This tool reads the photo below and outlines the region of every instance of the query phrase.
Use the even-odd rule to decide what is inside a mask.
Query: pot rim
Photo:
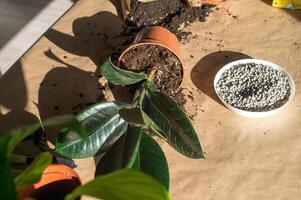
[[[181,81],[178,88],[177,88],[178,90],[181,86],[183,82],[184,76],[184,66],[182,61],[180,57],[171,49],[165,45],[159,43],[153,42],[146,42],[140,41],[142,42],[134,43],[132,44],[123,51],[118,58],[118,66],[116,67],[119,67],[121,60],[126,53],[133,48],[144,45],[155,45],[160,46],[164,48],[165,48],[171,52],[172,52],[173,55],[178,59],[181,66],[182,75],[181,80]]]
[[[42,187],[51,183],[53,183],[60,180],[74,180],[74,184],[75,182],[79,188],[83,183],[80,177],[76,171],[67,165],[63,164],[50,164],[44,171],[42,174],[41,178],[38,182],[28,186],[24,188],[20,191],[18,195],[18,199],[22,199],[25,198],[30,197],[35,190],[37,190]],[[56,177],[51,177],[51,175],[53,175]],[[82,199],[82,197],[79,198]]]

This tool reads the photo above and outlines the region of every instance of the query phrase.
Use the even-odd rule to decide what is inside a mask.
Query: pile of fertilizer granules
[[[236,65],[224,71],[216,85],[216,90],[218,94],[222,100],[236,108],[247,111],[260,112],[268,111],[273,110],[280,107],[286,103],[289,99],[290,95],[290,87],[288,77],[284,73],[269,66],[260,64],[250,63],[242,64]]]

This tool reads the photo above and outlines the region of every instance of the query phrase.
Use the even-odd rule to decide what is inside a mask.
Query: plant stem
[[[149,82],[151,82],[155,73],[157,70],[157,68],[155,67],[153,67],[150,73],[147,78],[145,85],[145,86],[142,91],[139,97],[139,106],[142,106],[143,100],[145,96],[146,92],[147,84],[148,86]]]
[[[139,106],[142,106],[143,100],[145,96],[146,92],[146,88],[144,87],[139,97]]]
[[[150,73],[147,78],[148,81],[152,81],[154,75],[157,70],[157,68],[155,67],[153,67]]]

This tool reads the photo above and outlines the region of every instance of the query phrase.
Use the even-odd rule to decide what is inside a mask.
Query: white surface
[[[241,59],[243,60],[238,60],[230,63],[221,68],[217,73],[214,79],[214,89],[217,95],[224,105],[232,111],[242,116],[253,118],[260,118],[269,116],[279,111],[285,107],[291,101],[294,96],[295,92],[295,84],[291,76],[286,70],[281,67],[280,66],[268,61],[256,59]],[[216,87],[217,83],[224,71],[232,67],[233,66],[240,64],[244,64],[246,63],[251,63],[267,65],[273,68],[283,72],[288,78],[291,91],[290,90],[290,95],[289,99],[283,106],[273,110],[264,112],[257,112],[245,111],[234,107],[227,103],[221,98],[217,92]]]
[[[54,0],[50,2],[36,15],[10,40],[1,48],[0,53],[0,75],[2,75],[22,56],[44,33],[48,28],[68,10],[74,3],[70,0]],[[17,20],[10,17],[9,15],[6,20]],[[15,13],[17,14],[17,10]],[[26,3],[26,1],[23,2]]]

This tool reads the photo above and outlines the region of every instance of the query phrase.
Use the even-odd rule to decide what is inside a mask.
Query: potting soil
[[[200,21],[204,21],[215,5],[205,4],[199,7],[193,7],[189,8],[180,0],[160,0],[143,3],[136,0],[131,0],[131,11],[127,17],[125,21],[125,32],[128,34],[133,34],[138,33],[142,29],[154,25],[162,26],[166,28],[175,34],[179,39],[183,41],[187,39],[187,36],[192,33],[183,31],[183,28],[190,23],[198,20]]]
[[[157,85],[158,89],[163,93],[171,97],[179,104],[184,104],[183,95],[180,95],[178,90],[183,78],[183,71],[182,66],[178,58],[170,51],[160,46],[156,45],[140,45],[129,50],[123,57],[120,63],[119,67],[129,70],[137,72],[145,72],[146,74],[150,74],[151,70],[154,70],[153,82]]]

